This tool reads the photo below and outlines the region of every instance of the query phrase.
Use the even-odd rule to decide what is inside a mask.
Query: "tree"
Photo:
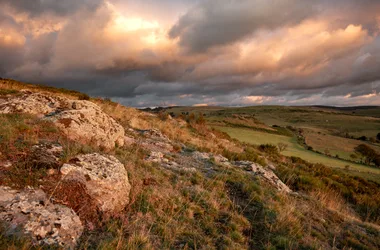
[[[286,150],[288,146],[288,144],[284,143],[278,143],[277,145],[280,152],[282,152]]]
[[[379,156],[374,149],[365,144],[361,144],[356,147],[355,148],[355,152],[360,155],[365,159],[365,163],[369,165],[374,162],[377,157],[379,157]]]
[[[373,161],[376,167],[380,167],[380,155],[376,155],[378,156],[373,160],[375,161]]]
[[[366,136],[362,136],[358,138],[358,140],[367,141],[367,137]]]

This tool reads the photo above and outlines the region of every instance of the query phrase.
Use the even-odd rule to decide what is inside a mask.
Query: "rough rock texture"
[[[163,167],[172,170],[177,171],[194,172],[197,170],[193,167],[187,165],[189,164],[180,164],[174,161],[167,159],[162,152],[152,151],[149,155],[146,161],[151,162],[157,163],[161,165]],[[181,157],[178,158],[181,159]]]
[[[83,231],[83,227],[79,218],[72,210],[64,206],[50,203],[47,198],[45,193],[41,190],[32,190],[18,191],[0,185],[0,220],[4,222],[8,226],[6,233],[11,235],[16,234],[20,234],[19,229],[21,229],[21,234],[30,236],[35,243],[61,246],[65,248],[74,248]]]
[[[170,139],[161,132],[160,130],[156,129],[152,129],[150,130],[140,130],[141,134],[152,139],[157,139],[155,140],[170,142]]]
[[[213,157],[216,163],[225,165],[226,166],[231,166],[231,164],[227,158],[221,155],[214,155]]]
[[[51,96],[39,93],[26,92],[23,96],[13,98],[4,103],[0,104],[0,113],[27,113],[36,115],[52,121],[65,132],[68,137],[74,140],[82,139],[89,143],[93,143],[97,146],[103,147],[106,149],[110,149],[114,148],[116,144],[120,146],[124,144],[124,128],[101,110],[99,106],[89,101],[85,101],[71,100],[63,97]]]
[[[59,159],[63,154],[63,148],[61,145],[54,143],[48,142],[44,142],[46,143],[41,143],[33,146],[31,150],[31,152],[28,158],[28,161],[32,163],[34,167],[55,168],[59,167]]]
[[[93,154],[81,155],[71,160],[69,164],[64,164],[60,170],[63,175],[64,180],[77,181],[83,183],[86,187],[86,191],[93,199],[101,211],[108,212],[116,212],[122,210],[129,202],[129,195],[131,187],[128,179],[128,175],[123,164],[114,157],[112,156],[104,156],[94,152]]]
[[[252,171],[255,175],[257,175],[261,177],[266,181],[273,186],[279,191],[287,193],[291,193],[292,191],[289,187],[282,182],[270,169],[266,169],[260,165],[259,164],[247,161],[239,161],[234,163],[235,166],[243,168],[248,171]]]
[[[52,97],[47,95],[36,93],[32,93],[24,90],[24,95],[20,97],[10,99],[6,102],[1,104],[0,109],[0,113],[27,113],[37,115],[42,117],[45,115],[53,112],[60,108],[65,101],[65,99],[60,97]]]
[[[203,161],[207,161],[212,160],[216,162],[214,163],[221,164],[227,166],[231,166],[229,160],[221,155],[215,155],[211,153],[208,153],[196,151],[194,152],[193,152],[192,156],[197,160]]]
[[[193,153],[193,157],[198,160],[210,160],[210,157],[208,153],[196,151],[194,152]]]

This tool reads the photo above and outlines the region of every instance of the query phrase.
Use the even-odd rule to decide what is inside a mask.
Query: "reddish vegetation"
[[[57,121],[65,126],[65,128],[68,128],[70,125],[72,121],[72,119],[68,118],[61,118],[63,119],[60,119]]]
[[[44,189],[45,192],[52,197],[54,202],[65,205],[73,209],[78,215],[82,221],[88,223],[86,224],[99,225],[100,223],[99,216],[99,212],[94,202],[91,197],[87,192],[84,184],[76,181],[67,180],[59,181],[59,176],[53,178]]]

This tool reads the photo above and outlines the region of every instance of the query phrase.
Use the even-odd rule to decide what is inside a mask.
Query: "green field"
[[[205,114],[208,121],[212,122],[219,121],[237,115],[248,115],[265,124],[270,127],[274,125],[285,126],[291,126],[309,128],[314,128],[325,131],[327,133],[332,134],[347,133],[353,136],[360,136],[375,137],[380,131],[380,119],[378,115],[380,112],[380,107],[376,108],[364,109],[357,110],[352,112],[336,109],[309,107],[266,106],[255,106],[251,107],[232,108],[228,107],[176,107],[168,108],[166,112],[172,112],[177,115],[183,112],[194,113],[201,113]]]
[[[360,164],[360,157],[355,158],[356,163],[352,162],[352,155],[358,145],[365,144],[380,152],[380,143],[376,140],[376,136],[380,131],[380,107],[350,107],[346,108],[326,107],[301,107],[279,106],[254,106],[252,107],[170,107],[165,111],[175,116],[181,115],[185,117],[192,113],[198,116],[203,113],[208,125],[218,129],[241,141],[258,145],[263,144],[273,144],[284,143],[288,144],[288,149],[281,153],[287,156],[296,156],[312,163],[319,163],[336,168],[343,169],[349,164],[350,173],[380,182],[380,169]],[[367,136],[366,142],[358,138],[363,136]],[[304,141],[297,141],[297,137],[304,138]],[[312,151],[305,148],[311,146]]]
[[[363,165],[350,162],[329,157],[307,150],[297,143],[295,138],[279,135],[272,134],[241,128],[223,127],[219,126],[215,128],[226,133],[233,138],[244,142],[253,144],[257,145],[264,144],[272,144],[276,145],[279,143],[284,143],[288,144],[288,149],[281,153],[287,156],[296,156],[313,163],[320,163],[332,167],[337,168],[344,169],[346,165],[350,165],[350,171],[354,174],[367,177],[373,180],[380,181],[380,169],[370,167]]]

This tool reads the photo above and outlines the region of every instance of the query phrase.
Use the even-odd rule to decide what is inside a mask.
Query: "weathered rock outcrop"
[[[24,96],[14,98],[4,103],[0,104],[0,113],[27,113],[37,115],[53,122],[71,139],[76,140],[84,140],[88,143],[92,143],[100,147],[107,149],[112,149],[117,145],[122,146],[124,143],[124,128],[120,125],[112,118],[103,112],[100,107],[90,101],[72,100],[66,98],[54,96],[55,97],[39,93],[25,92]]]
[[[229,166],[231,165],[228,159],[224,157],[221,155],[215,155],[211,153],[209,153],[196,151],[191,155],[197,160],[204,161],[208,161],[213,160],[215,163],[220,164],[227,166]]]
[[[116,212],[122,210],[129,202],[129,195],[131,187],[128,179],[128,175],[123,164],[114,157],[112,156],[104,156],[94,152],[93,154],[81,155],[71,160],[69,164],[64,164],[60,170],[63,175],[63,181],[76,181],[84,184],[86,191],[93,199],[100,210],[106,212]]]
[[[11,235],[18,234],[21,228],[21,235],[31,237],[34,242],[38,244],[58,245],[67,249],[74,248],[83,231],[83,227],[79,218],[73,210],[64,206],[50,203],[47,198],[45,193],[41,190],[34,190],[32,189],[21,191],[14,190],[8,187],[0,186],[0,220],[4,222],[7,227],[6,233]]]
[[[233,163],[235,166],[240,167],[248,171],[252,171],[255,175],[257,175],[261,177],[267,182],[271,185],[273,186],[279,191],[287,193],[291,193],[293,191],[285,184],[274,174],[272,170],[268,169],[266,169],[262,166],[256,163],[251,162],[247,161],[238,161]]]

